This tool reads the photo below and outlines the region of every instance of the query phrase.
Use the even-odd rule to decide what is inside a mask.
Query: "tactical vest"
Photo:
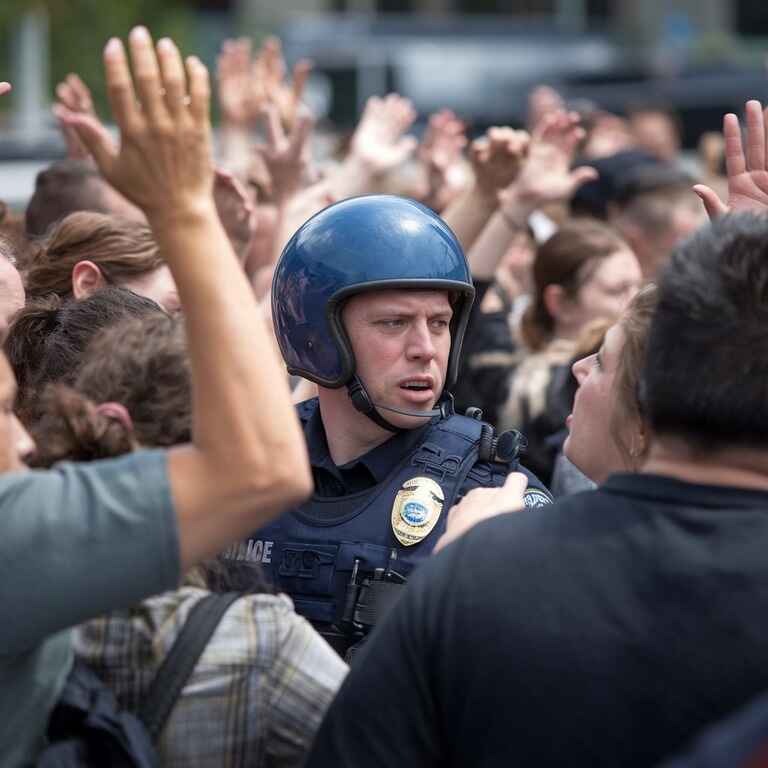
[[[499,473],[494,473],[492,464],[478,461],[484,422],[456,414],[431,422],[418,445],[403,456],[384,481],[364,491],[341,497],[312,496],[307,502],[285,514],[227,553],[231,559],[261,563],[277,588],[291,596],[297,612],[321,628],[327,625],[361,630],[376,623],[391,592],[406,579],[411,570],[429,556],[446,525],[447,515],[468,476],[481,485],[499,485],[515,464],[496,464]],[[317,406],[317,399],[299,405],[299,416],[305,425]]]

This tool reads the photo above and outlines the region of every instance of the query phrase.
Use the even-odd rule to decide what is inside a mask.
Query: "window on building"
[[[412,0],[376,0],[376,8],[378,12],[387,13],[408,13],[416,10],[416,3]]]
[[[736,0],[733,7],[733,15],[736,33],[742,36],[749,37],[768,36],[768,13],[766,13],[766,7],[765,0]]]
[[[521,16],[544,16],[554,14],[557,8],[557,0],[455,0],[454,5],[456,11],[463,13],[490,14],[499,14]]]

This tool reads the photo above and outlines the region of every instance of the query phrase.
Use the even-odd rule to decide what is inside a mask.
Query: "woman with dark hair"
[[[87,345],[98,332],[126,317],[138,317],[150,314],[165,314],[160,306],[153,301],[124,288],[106,287],[81,300],[63,299],[55,294],[32,300],[17,314],[9,329],[3,347],[15,375],[18,387],[16,410],[24,423],[31,424],[38,416],[37,401],[46,384],[58,381],[69,383],[74,379],[80,359]]]
[[[249,563],[247,580],[250,593],[237,599],[223,617],[171,713],[158,742],[162,765],[193,765],[212,768],[230,764],[300,766],[328,705],[346,673],[346,665],[305,620],[296,614],[286,595],[274,595]],[[87,348],[72,387],[50,387],[44,399],[47,414],[33,432],[40,448],[33,463],[46,466],[63,459],[84,461],[123,454],[137,447],[171,446],[189,441],[192,417],[189,361],[181,318],[158,313],[127,319],[103,331]],[[75,631],[74,652],[113,690],[122,707],[136,712],[154,675],[179,634],[192,608],[212,589],[237,592],[237,572],[214,561],[185,574],[181,588],[83,624]]]
[[[567,223],[538,249],[533,266],[534,290],[531,301],[522,318],[520,334],[529,354],[512,372],[507,401],[500,410],[499,429],[520,429],[529,439],[527,462],[533,471],[547,483],[551,475],[558,446],[549,439],[563,429],[562,421],[553,422],[549,414],[561,411],[554,405],[560,396],[560,371],[567,374],[580,334],[594,320],[604,317],[611,319],[617,317],[640,286],[642,277],[637,259],[623,240],[607,226],[595,221],[580,220]]]
[[[72,296],[80,300],[104,286],[121,286],[152,299],[168,311],[176,311],[180,306],[175,282],[164,260],[150,228],[143,224],[111,215],[84,211],[70,214],[56,225],[32,255],[25,274],[27,296],[31,298],[47,297],[52,294],[65,298]]]

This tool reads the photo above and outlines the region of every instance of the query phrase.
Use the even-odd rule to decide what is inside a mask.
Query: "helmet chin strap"
[[[371,399],[363,383],[356,374],[347,385],[348,393],[356,410],[369,418],[380,427],[396,434],[404,429],[390,423],[378,411],[384,410],[410,417],[429,419],[439,416],[446,417],[450,412],[451,398],[443,399],[439,407],[424,411],[407,411],[375,403]]]

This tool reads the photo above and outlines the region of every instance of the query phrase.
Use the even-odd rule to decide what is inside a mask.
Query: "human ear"
[[[91,261],[84,260],[79,262],[73,267],[72,274],[72,292],[75,299],[82,299],[87,297],[106,285],[106,281],[99,267]]]
[[[563,287],[558,284],[550,284],[545,286],[542,295],[542,299],[547,312],[553,319],[555,325],[563,321],[567,306],[568,298]]]

